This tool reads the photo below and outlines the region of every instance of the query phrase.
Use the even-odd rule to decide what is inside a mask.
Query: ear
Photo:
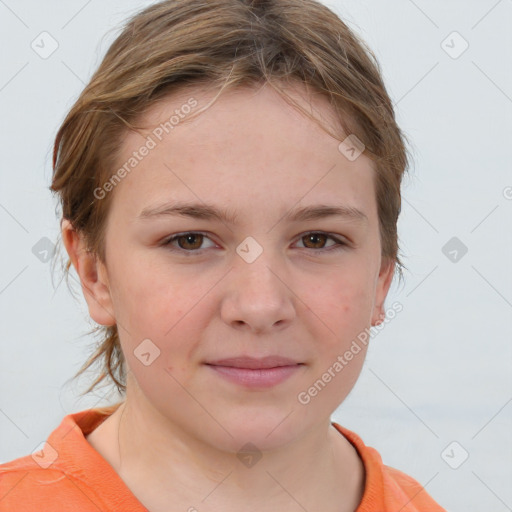
[[[61,230],[63,243],[74,267],[80,279],[82,290],[88,306],[90,316],[96,323],[107,326],[115,325],[115,319],[112,301],[108,280],[107,270],[105,266],[94,253],[88,251],[82,235],[75,230],[71,223],[67,219],[63,219],[61,223]]]
[[[377,280],[374,306],[372,314],[371,323],[372,326],[381,324],[385,317],[384,302],[390,287],[393,278],[395,267],[395,260],[383,259]]]

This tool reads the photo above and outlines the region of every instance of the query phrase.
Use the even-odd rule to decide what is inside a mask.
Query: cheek
[[[139,332],[144,328],[149,328],[153,334],[158,333],[161,337],[187,310],[187,303],[195,294],[193,286],[186,287],[187,281],[183,276],[171,271],[170,265],[163,265],[147,255],[133,251],[132,255],[123,257],[119,254],[115,268],[113,283],[114,301],[116,316],[120,321],[130,325]]]
[[[138,364],[133,354],[141,352],[137,347],[148,338],[158,349],[154,349],[150,343],[146,343],[151,351],[160,352],[151,367],[162,371],[169,368],[179,376],[186,378],[187,365],[194,356],[194,352],[207,326],[215,306],[212,302],[213,295],[208,293],[213,283],[202,281],[182,273],[171,272],[167,269],[143,268],[139,267],[126,274],[131,277],[124,279],[120,273],[116,277],[115,309],[123,349],[128,360],[132,359],[135,368]]]
[[[370,324],[373,300],[372,284],[366,272],[354,270],[353,272],[341,272],[336,275],[325,284],[314,291],[305,302],[316,315],[319,324],[328,327],[326,340],[330,340],[330,344],[339,345],[341,340],[346,341],[353,336],[357,336],[359,332]]]
[[[315,383],[319,380],[325,383],[326,391],[319,392],[313,406],[306,412],[313,417],[319,409],[335,409],[346,397],[355,384],[360,374],[368,347],[372,300],[370,281],[361,274],[351,273],[344,277],[340,277],[316,292],[309,305],[317,315],[311,317],[317,328],[311,328],[316,347],[316,360],[311,368],[311,377],[309,385],[315,387]],[[308,392],[309,388],[301,390]]]

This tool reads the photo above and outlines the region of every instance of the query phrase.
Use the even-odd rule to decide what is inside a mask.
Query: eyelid
[[[317,234],[324,235],[337,243],[329,247],[316,249],[312,249],[305,247],[299,248],[321,254],[322,253],[327,253],[330,251],[344,250],[351,246],[351,243],[343,236],[319,230],[310,230],[299,234],[296,238],[296,242],[301,240],[305,236],[309,234]],[[207,232],[199,231],[186,231],[171,235],[164,240],[161,245],[169,250],[188,256],[199,255],[203,253],[207,248],[192,250],[187,250],[171,246],[172,242],[179,238],[190,234],[197,235],[202,235],[213,243],[215,243]]]
[[[328,232],[317,230],[311,230],[302,233],[297,237],[297,241],[301,240],[305,236],[311,234],[317,234],[324,235],[332,240],[336,242],[336,245],[330,247],[319,249],[309,249],[317,252],[324,252],[330,249],[342,248],[350,245],[347,239],[340,235],[334,234]]]
[[[205,249],[190,250],[188,251],[184,249],[172,247],[171,243],[180,237],[192,234],[195,235],[202,235],[206,238],[208,238],[211,242],[215,243],[211,238],[207,232],[197,231],[186,231],[171,235],[171,236],[164,239],[161,245],[164,247],[170,247],[170,251],[177,252],[184,254],[198,254],[202,253]]]

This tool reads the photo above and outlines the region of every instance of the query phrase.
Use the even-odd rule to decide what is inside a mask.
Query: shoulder
[[[365,470],[365,486],[362,500],[356,512],[372,512],[376,510],[384,512],[400,510],[402,512],[446,512],[444,508],[437,504],[420,483],[412,477],[399,470],[384,464],[378,451],[374,448],[365,444],[357,434],[334,422],[333,426],[349,440],[357,451],[359,456],[363,462]]]
[[[62,511],[80,510],[86,512],[98,511],[98,505],[99,498],[87,485],[74,475],[68,473],[60,468],[56,469],[49,467],[44,468],[38,465],[31,455],[28,455],[0,465],[0,512],[27,512],[37,510],[41,512],[49,512],[58,509]]]
[[[393,506],[397,503],[407,503],[411,512],[446,512],[427,492],[424,486],[412,477],[397,469],[383,464],[382,467],[384,488],[386,489],[385,497]],[[409,511],[409,508],[404,509]]]
[[[99,409],[89,409],[65,416],[41,446],[40,450],[0,465],[0,512],[48,512],[57,510],[61,512],[110,510],[121,501],[123,488],[122,483],[105,460],[90,446],[85,437],[91,431],[105,418],[104,411]]]

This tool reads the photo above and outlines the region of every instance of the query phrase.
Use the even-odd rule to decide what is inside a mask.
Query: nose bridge
[[[292,293],[286,285],[285,268],[279,257],[279,252],[268,247],[264,248],[256,240],[248,238],[237,247],[237,253],[231,274],[231,284],[228,294],[225,298],[223,309],[224,321],[233,324],[243,323],[258,331],[267,329],[276,324],[282,325],[283,321],[290,320],[295,315]]]
[[[272,249],[269,242],[264,247],[253,238],[249,237],[237,247],[237,257],[234,270],[240,287],[245,288],[248,293],[254,294],[255,298],[261,295],[267,294],[271,295],[283,293],[283,282],[276,276],[283,272],[284,267],[279,260],[278,251]]]

